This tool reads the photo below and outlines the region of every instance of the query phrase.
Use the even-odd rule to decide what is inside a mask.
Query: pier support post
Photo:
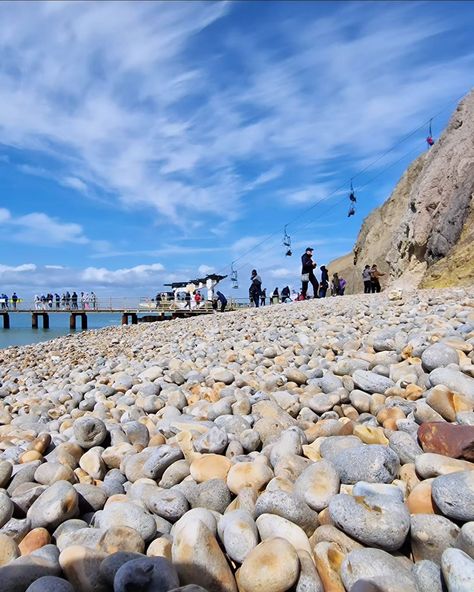
[[[72,313],[70,315],[70,330],[74,331],[76,328],[76,315]]]
[[[33,312],[32,315],[32,329],[38,329],[38,318],[41,316],[43,320],[43,328],[45,329],[49,329],[49,316],[47,313],[43,312]]]
[[[7,313],[2,313],[3,321],[3,328],[5,329],[9,329],[10,327],[10,321],[9,314]]]
[[[132,324],[137,324],[138,322],[138,318],[136,313],[132,313],[131,316],[131,320]]]
[[[81,316],[81,329],[83,330],[87,330],[88,326],[87,315],[86,313],[82,313]]]
[[[128,325],[128,315],[125,313],[123,313],[121,319],[121,324],[124,325]]]

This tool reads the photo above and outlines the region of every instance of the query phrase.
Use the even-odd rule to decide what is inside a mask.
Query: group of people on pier
[[[94,292],[80,292],[79,296],[76,291],[71,292],[67,291],[61,294],[55,293],[51,293],[39,295],[37,293],[34,297],[34,308],[37,310],[50,310],[54,309],[59,310],[77,310],[75,309],[93,310],[97,308],[97,298]]]

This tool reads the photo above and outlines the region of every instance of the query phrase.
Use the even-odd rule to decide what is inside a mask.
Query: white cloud
[[[135,281],[139,286],[145,281],[152,279],[159,272],[163,272],[165,268],[159,263],[148,265],[140,265],[130,268],[124,268],[115,270],[111,270],[104,268],[88,267],[79,274],[80,281],[90,284],[105,285],[132,285]]]
[[[7,209],[0,209],[0,225],[4,225],[8,227],[8,240],[30,244],[48,246],[54,246],[66,243],[81,244],[87,244],[91,242],[84,234],[81,225],[74,223],[64,223],[52,218],[45,213],[35,212],[21,216],[13,217]]]
[[[76,177],[70,176],[66,177],[65,177],[60,181],[62,185],[75,189],[80,192],[87,192],[88,187],[87,186],[82,180]]]
[[[110,289],[126,289],[128,294],[146,293],[150,290],[162,285],[165,278],[165,267],[160,263],[155,263],[148,265],[138,265],[133,267],[116,269],[90,267],[79,269],[52,264],[43,266],[30,263],[14,266],[0,264],[0,280],[3,290],[21,290],[27,299],[36,290],[37,291],[91,290],[110,293]]]
[[[21,273],[35,271],[38,267],[34,264],[24,264],[17,266],[9,266],[0,264],[0,274],[17,273]]]
[[[215,272],[215,267],[206,265],[203,264],[198,267],[198,270],[199,274],[206,275]]]

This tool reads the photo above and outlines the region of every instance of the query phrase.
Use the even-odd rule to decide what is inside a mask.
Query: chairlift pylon
[[[287,232],[287,225],[285,225],[284,230],[283,245],[288,248],[285,253],[285,256],[292,256],[291,245],[291,238]]]
[[[234,262],[232,262],[231,267],[231,277],[230,277],[233,290],[234,289],[238,289],[238,273],[236,269],[234,267]]]

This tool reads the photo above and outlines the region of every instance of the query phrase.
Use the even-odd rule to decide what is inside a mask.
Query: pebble
[[[472,592],[474,584],[474,560],[465,553],[458,549],[446,549],[442,555],[441,564],[442,572],[448,588],[449,592]]]
[[[333,497],[329,503],[329,514],[335,525],[348,535],[368,546],[372,546],[392,551],[399,549],[404,542],[410,528],[410,515],[405,505],[398,500],[386,495],[352,496],[344,494],[340,494]]]
[[[73,586],[66,580],[62,578],[53,576],[43,576],[35,581],[27,588],[26,592],[75,592]]]
[[[339,490],[340,482],[339,474],[334,465],[329,460],[321,460],[311,465],[304,470],[295,482],[294,490],[306,503],[311,509],[318,512],[327,507],[330,500]]]
[[[340,477],[341,482],[345,484],[353,484],[359,481],[366,481],[374,483],[391,483],[398,475],[400,467],[399,457],[394,451],[387,447],[380,445],[367,445],[350,449],[335,456],[333,460],[334,466]]]
[[[5,534],[0,533],[0,567],[9,563],[20,556],[21,552],[16,542],[10,537]]]
[[[434,501],[441,512],[446,516],[452,519],[465,522],[470,521],[474,521],[474,471],[463,471],[452,473],[435,478],[432,483],[432,496]]]
[[[276,515],[268,514],[262,514],[256,519],[256,523],[261,541],[274,538],[282,538],[286,540],[293,546],[296,551],[302,550],[312,553],[308,538],[304,532],[300,527],[286,519]]]
[[[266,513],[276,515],[286,519],[302,528],[307,536],[311,536],[318,525],[318,518],[317,513],[304,501],[304,497],[278,490],[272,491],[265,491],[257,500],[255,507],[255,518]],[[295,483],[295,492],[297,491]]]
[[[282,538],[273,538],[262,542],[251,551],[243,563],[238,573],[239,592],[284,592],[290,589],[297,581],[300,569],[298,556],[292,545]]]
[[[414,576],[411,571],[404,566],[399,560],[383,550],[369,548],[351,551],[343,560],[340,568],[342,580],[346,589],[349,590],[357,581],[361,579],[376,583],[379,578],[388,583],[392,582],[397,587],[389,589],[400,591],[416,590],[416,581]]]
[[[78,495],[72,484],[66,481],[57,481],[48,487],[31,506],[28,511],[27,516],[30,522],[31,528],[43,527],[53,529],[66,520],[75,517],[78,513]]]
[[[415,514],[411,516],[411,545],[413,554],[416,561],[426,559],[439,564],[441,559],[442,554],[446,548],[455,546],[458,535],[460,530],[458,526],[446,518],[442,516],[430,514]]]
[[[134,588],[143,592],[166,592],[174,587],[179,586],[179,580],[176,571],[172,565],[167,559],[160,557],[145,557],[143,558],[133,559],[124,563],[117,571],[114,578],[114,592],[128,592]]]

